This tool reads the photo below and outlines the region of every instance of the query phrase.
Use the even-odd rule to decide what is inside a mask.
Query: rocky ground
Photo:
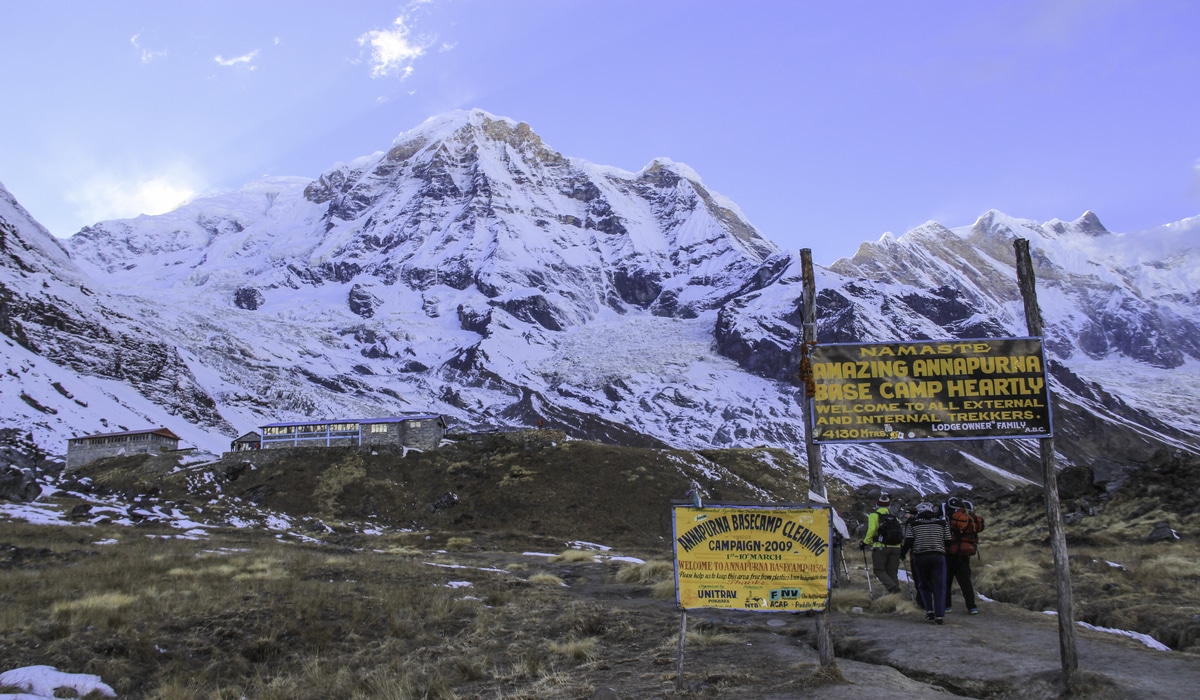
[[[319,450],[181,466],[144,457],[110,460],[43,481],[47,494],[30,504],[118,541],[172,533],[188,527],[198,552],[240,551],[257,540],[296,542],[308,556],[337,556],[345,580],[383,575],[365,564],[401,547],[406,557],[436,565],[506,603],[516,628],[496,629],[497,638],[472,642],[523,658],[541,642],[580,632],[599,640],[600,649],[544,678],[477,669],[437,698],[621,698],[684,697],[763,698],[927,697],[1064,698],[1057,619],[1045,613],[1047,581],[1018,582],[1007,602],[983,601],[978,617],[952,613],[942,627],[924,622],[923,615],[895,595],[872,602],[857,551],[847,552],[849,579],[835,591],[831,620],[837,667],[821,668],[815,647],[815,616],[701,609],[688,612],[682,679],[674,675],[681,611],[650,582],[622,583],[621,562],[671,559],[669,503],[698,486],[711,501],[803,501],[808,488],[787,456],[767,449],[689,453],[569,441],[554,431],[475,436],[431,453],[386,454]],[[1116,580],[1103,552],[1133,560],[1129,542],[1143,541],[1153,522],[1168,518],[1189,537],[1199,516],[1182,490],[1194,465],[1169,456],[1122,475],[1117,489],[1094,474],[1067,473],[1063,489],[1076,578],[1077,604],[1093,621],[1138,602],[1158,605],[1151,616],[1125,618],[1154,630],[1177,651],[1158,651],[1126,636],[1077,628],[1079,671],[1072,679],[1072,698],[1179,698],[1200,687],[1194,571],[1175,564],[1182,586],[1155,589],[1126,571]],[[12,515],[0,518],[0,570],[61,572],[105,556],[112,546],[88,543],[99,535],[73,536],[40,550],[28,528],[14,529]],[[1037,546],[1046,535],[1039,491],[973,493],[990,522],[985,537],[989,567],[1005,539]],[[43,658],[44,630],[62,628],[58,623],[17,632],[0,629],[0,645],[30,664],[86,659],[115,644],[90,641],[86,629],[76,639],[51,639],[58,656]],[[874,494],[870,488],[853,491],[834,484],[830,496],[852,524]],[[609,557],[571,561],[547,556],[584,542],[612,547]],[[148,653],[136,668],[148,680],[157,677],[156,655]],[[199,638],[194,644],[214,650],[229,643]],[[538,589],[527,612],[520,608],[531,585]],[[540,573],[562,582],[548,587],[534,582]],[[505,635],[527,637],[519,650]],[[289,647],[274,641],[273,653],[287,654]],[[234,660],[244,665],[248,656],[233,649]],[[22,599],[10,590],[7,605]]]
[[[899,611],[847,610],[829,613],[836,651],[836,670],[822,670],[815,646],[816,616],[701,609],[687,612],[687,629],[697,633],[700,641],[684,648],[682,691],[676,691],[676,649],[663,644],[593,665],[585,674],[597,697],[640,698],[684,696],[757,699],[870,697],[888,700],[959,697],[1035,700],[1065,697],[1057,618],[1001,602],[981,602],[979,616],[951,613],[942,627],[926,622],[921,613],[900,603]],[[1127,636],[1079,628],[1076,633],[1078,671],[1073,680],[1071,697],[1115,700],[1189,697],[1200,684],[1200,658],[1194,655],[1155,650]],[[603,563],[560,565],[553,572],[565,581],[564,597],[603,605],[615,619],[637,619],[643,635],[662,639],[677,631],[682,617],[673,600],[655,599],[644,586],[618,584]],[[458,555],[480,567],[503,568],[513,562],[513,554]],[[861,569],[851,570],[850,593],[866,594]]]

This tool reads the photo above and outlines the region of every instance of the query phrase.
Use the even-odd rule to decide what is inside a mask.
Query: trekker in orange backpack
[[[984,521],[982,517],[975,514],[973,503],[952,496],[946,503],[947,516],[951,538],[946,550],[945,612],[950,613],[952,608],[952,585],[956,580],[963,595],[968,614],[974,615],[979,613],[976,605],[975,594],[971,578],[970,557],[977,553],[978,534],[984,530]]]

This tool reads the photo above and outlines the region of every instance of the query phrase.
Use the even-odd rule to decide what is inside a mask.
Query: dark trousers
[[[976,607],[975,594],[971,578],[970,557],[947,554],[946,559],[946,572],[945,605],[948,608],[952,607],[952,593],[951,586],[956,580],[963,595],[964,601],[968,610]]]
[[[911,583],[914,592],[915,602],[924,610],[929,610],[932,606],[926,603],[923,596],[919,577],[915,562],[915,554],[909,554],[909,562]]]
[[[945,554],[936,553],[918,553],[913,558],[915,570],[922,601],[925,605],[926,612],[932,612],[936,618],[944,617],[945,604],[946,562]]]

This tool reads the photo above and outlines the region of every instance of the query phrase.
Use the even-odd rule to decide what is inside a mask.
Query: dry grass
[[[453,698],[478,696],[470,688],[490,688],[489,697],[575,697],[588,685],[571,671],[603,654],[604,639],[620,640],[622,648],[640,644],[647,636],[638,618],[605,613],[604,608],[563,603],[560,578],[537,576],[534,586],[506,572],[428,566],[415,558],[367,548],[331,556],[324,546],[282,543],[269,532],[226,532],[204,542],[144,537],[154,529],[36,527],[0,521],[0,544],[20,558],[22,566],[0,567],[1,622],[0,657],[8,668],[42,664],[99,675],[124,698],[234,699],[239,698]],[[447,581],[470,579],[470,588],[448,588]],[[98,547],[91,543],[109,538],[119,542]]]
[[[136,597],[122,593],[105,593],[86,596],[80,599],[55,603],[50,609],[50,618],[55,621],[77,626],[85,626],[109,629],[129,621],[128,609],[137,601]]]
[[[586,638],[584,639],[571,639],[560,642],[550,642],[549,647],[551,652],[577,662],[590,661],[596,659],[599,642],[596,638]]]
[[[871,593],[867,589],[843,588],[834,589],[831,593],[830,600],[830,609],[839,612],[848,612],[856,607],[865,610],[871,607],[872,601]]]
[[[617,572],[615,578],[618,583],[652,585],[669,580],[674,587],[674,562],[665,560],[652,560],[641,563],[623,566]]]
[[[921,614],[925,612],[913,602],[906,590],[900,593],[884,595],[872,601],[870,605],[870,612],[879,614],[895,614],[904,615]]]
[[[672,578],[667,580],[661,581],[655,584],[651,588],[651,596],[658,600],[664,600],[675,599],[677,596],[677,589],[675,580]]]
[[[311,530],[325,542],[285,542],[269,531],[218,530],[203,542],[169,539],[166,526],[59,528],[0,522],[0,658],[12,667],[40,664],[99,675],[124,698],[231,700],[243,698],[582,698],[615,678],[641,685],[631,697],[663,697],[673,678],[667,669],[676,649],[677,610],[646,600],[643,585],[656,600],[674,599],[673,565],[660,559],[669,523],[663,504],[693,485],[670,479],[671,469],[637,471],[638,460],[692,459],[690,455],[564,442],[540,452],[529,445],[554,438],[547,434],[500,436],[479,442],[478,452],[437,463],[433,452],[385,462],[362,454],[362,464],[343,460],[329,473],[329,452],[243,475],[236,489],[276,487],[268,507],[294,515],[331,514],[350,523],[355,517],[391,533],[367,536],[345,524]],[[1200,532],[1200,515],[1114,502],[1104,514],[1068,531],[1078,620],[1148,633],[1180,650],[1200,651],[1199,548],[1189,539],[1166,545],[1145,544],[1149,524],[1165,518],[1184,533]],[[989,512],[981,558],[972,561],[980,591],[989,597],[1034,607],[1053,602],[1053,575],[1045,539],[1044,516],[1014,500]],[[781,680],[778,669],[741,672],[760,650],[726,628],[699,625],[688,632],[687,647],[713,663],[694,673],[716,688],[748,685],[770,672],[776,682],[799,683],[804,668]],[[748,450],[710,453],[721,467],[803,501],[805,484],[773,466],[787,457]],[[893,595],[870,601],[860,563],[853,559],[852,584],[833,591],[833,610],[862,607],[871,614],[904,614],[905,600]],[[651,560],[636,566],[596,566],[594,551],[570,549],[545,562],[501,552],[548,551],[574,540],[603,542]],[[604,500],[588,511],[606,515],[590,521],[571,507],[560,474],[570,474],[571,486]],[[576,601],[609,575],[623,582],[622,603]],[[838,657],[871,660],[870,641],[835,634]],[[756,495],[732,490],[730,481],[702,483],[709,500],[746,500]],[[114,475],[124,493],[155,485],[133,471]],[[453,509],[433,513],[428,505],[451,488],[462,498]],[[637,490],[607,489],[626,472],[639,475]],[[388,478],[406,483],[402,496],[377,487]],[[80,603],[108,594],[121,596],[112,607]],[[169,496],[206,503],[210,493]],[[450,473],[461,483],[438,482],[435,476]],[[513,487],[496,497],[501,476]],[[466,580],[471,587],[449,588],[448,582]],[[469,566],[490,558],[487,571]],[[527,523],[537,534],[513,530]]]
[[[1149,543],[1144,540],[1145,532],[1139,532],[1137,537],[1122,536],[1118,527],[1108,536],[1120,543],[1108,544],[1111,539],[1076,535],[1077,544],[1068,547],[1075,616],[1077,620],[1104,627],[1134,631],[1149,635],[1176,650],[1200,652],[1200,543],[1181,541],[1170,543]],[[1047,610],[1057,608],[1054,565],[1047,549],[1026,544],[989,547],[984,563],[973,562],[976,590],[992,599],[1016,604],[1031,610]]]
[[[550,557],[549,561],[553,563],[591,563],[595,561],[595,552],[589,550],[573,549],[568,549],[557,555]]]

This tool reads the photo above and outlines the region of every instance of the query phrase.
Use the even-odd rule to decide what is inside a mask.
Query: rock
[[[1061,499],[1074,499],[1087,497],[1096,494],[1095,475],[1092,469],[1085,466],[1072,466],[1059,471],[1057,478],[1057,483]]]
[[[1147,539],[1151,542],[1156,542],[1165,541],[1172,542],[1180,539],[1178,533],[1170,527],[1169,523],[1165,521],[1161,521],[1154,524],[1153,528]]]
[[[234,305],[239,308],[246,310],[256,310],[262,306],[265,302],[265,298],[261,291],[253,287],[239,287],[234,294]]]
[[[0,500],[19,502],[27,502],[36,499],[41,493],[41,488],[36,482],[33,471],[20,469],[12,464],[0,469]]]
[[[1094,484],[1110,493],[1118,489],[1127,482],[1135,467],[1129,465],[1100,462],[1093,466]]]
[[[354,285],[349,293],[348,300],[349,309],[354,313],[364,318],[371,318],[375,313],[375,309],[383,302],[366,289],[358,284]]]
[[[433,512],[438,512],[452,507],[457,504],[459,497],[455,494],[451,492],[447,492],[433,501],[430,505],[430,510]]]

